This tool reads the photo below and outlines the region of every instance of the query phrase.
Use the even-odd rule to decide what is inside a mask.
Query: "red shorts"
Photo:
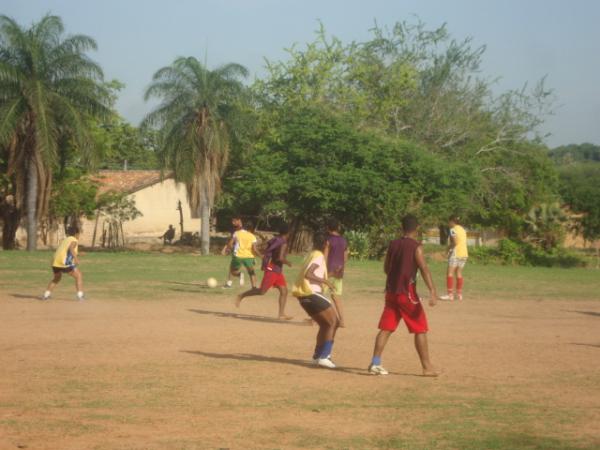
[[[400,294],[386,293],[385,306],[379,322],[379,329],[393,332],[396,330],[401,319],[405,319],[404,320],[409,332],[415,334],[428,332],[428,327],[427,320],[424,309],[419,301],[415,302],[411,301],[407,294]]]
[[[261,283],[260,290],[264,292],[268,290],[272,287],[283,287],[287,286],[286,280],[283,273],[279,273],[268,270],[265,270],[263,278]]]

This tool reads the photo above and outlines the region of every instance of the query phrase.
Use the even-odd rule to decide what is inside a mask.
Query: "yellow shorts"
[[[343,292],[343,280],[340,278],[336,278],[332,277],[327,279],[333,284],[334,290],[332,291],[328,288],[326,288],[327,291],[331,291],[329,292],[334,295],[341,296]]]

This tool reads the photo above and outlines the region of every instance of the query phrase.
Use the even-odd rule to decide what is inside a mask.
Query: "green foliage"
[[[128,198],[126,195],[109,192],[101,195],[98,200],[98,211],[100,215],[106,217],[109,221],[121,224],[124,222],[133,220],[143,215],[136,207],[134,198]]]
[[[282,114],[274,127],[277,131],[277,135],[266,135],[226,182],[229,207],[266,220],[273,215],[297,221],[314,229],[320,228],[324,217],[335,216],[348,228],[373,234],[385,234],[396,233],[402,215],[409,211],[419,214],[424,221],[435,223],[448,215],[448,209],[458,201],[468,205],[469,193],[475,189],[471,168],[468,164],[442,161],[410,142],[384,139],[370,132],[357,130],[348,120],[317,108],[301,108]]]
[[[588,240],[595,240],[600,238],[600,163],[578,163],[560,168],[560,194],[567,205],[573,212],[578,214],[574,219],[577,231],[581,232],[584,238]]]
[[[557,247],[562,241],[564,237],[564,225],[567,220],[566,214],[557,201],[553,203],[545,203],[531,208],[525,220],[530,232],[528,236],[529,241],[542,248],[548,250]]]
[[[475,261],[483,264],[498,263],[509,265],[538,266],[547,267],[561,267],[565,268],[580,267],[586,266],[586,261],[584,257],[571,251],[561,248],[551,248],[546,250],[529,242],[517,241],[509,239],[501,239],[496,247],[475,247],[469,249],[469,257]]]
[[[29,182],[30,196],[38,194],[37,211],[28,211],[31,218],[44,215],[48,206],[54,168],[59,165],[59,156],[66,151],[77,151],[83,157],[95,148],[90,145],[88,118],[108,114],[109,92],[102,82],[103,75],[100,67],[88,57],[87,52],[96,49],[96,42],[86,35],[65,35],[62,21],[58,16],[47,15],[27,29],[23,28],[11,18],[1,15],[0,20],[0,119],[0,149],[8,154],[7,160],[11,162],[8,172],[14,178],[17,203],[19,208],[25,196],[25,183]],[[27,175],[27,167],[30,163],[36,165],[38,192],[31,192],[35,186]]]
[[[350,252],[350,257],[354,259],[362,260],[367,259],[371,257],[371,251],[370,246],[369,237],[368,233],[359,231],[350,230],[344,234],[345,239],[346,238]]]
[[[73,169],[68,169],[64,175],[54,186],[50,203],[49,216],[56,218],[65,218],[70,217],[78,219],[83,216],[91,218],[99,204],[96,202],[97,190],[97,185],[86,177],[82,177],[80,172]]]
[[[549,155],[558,165],[568,165],[573,163],[589,161],[592,162],[600,162],[600,146],[589,143],[584,143],[582,144],[572,144],[558,147],[549,151]]]

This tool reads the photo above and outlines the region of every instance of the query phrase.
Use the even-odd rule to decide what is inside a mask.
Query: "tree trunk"
[[[200,232],[201,238],[201,253],[204,255],[208,255],[210,252],[210,209],[207,201],[203,201],[202,205],[200,209],[201,223],[201,228]]]
[[[448,229],[446,225],[440,225],[438,226],[439,234],[439,244],[443,246],[448,245]]]
[[[20,212],[14,205],[10,204],[6,204],[3,208],[3,213],[2,248],[5,250],[14,250],[16,239],[15,241],[16,232],[18,228],[20,216]]]
[[[38,178],[35,158],[33,155],[28,162],[27,187],[27,200],[26,204],[27,212],[27,251],[35,251],[37,248],[37,204],[38,182]]]

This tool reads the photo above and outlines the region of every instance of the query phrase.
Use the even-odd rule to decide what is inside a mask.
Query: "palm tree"
[[[57,162],[61,142],[69,141],[82,151],[90,149],[87,120],[90,116],[108,113],[108,91],[101,83],[103,76],[101,68],[84,53],[91,49],[96,50],[96,41],[85,35],[64,36],[63,22],[58,16],[47,15],[27,29],[23,28],[12,19],[0,14],[0,148],[5,152],[8,163],[8,174],[14,181],[17,208],[25,207],[27,219],[27,250],[35,250],[37,243],[37,222],[47,211],[52,183],[52,172]]]
[[[230,63],[210,71],[194,57],[181,57],[176,59],[172,65],[162,68],[155,73],[151,84],[144,95],[146,100],[155,97],[162,101],[142,122],[142,127],[155,127],[159,129],[160,139],[160,155],[163,167],[172,170],[176,180],[186,182],[189,204],[193,211],[197,211],[201,218],[201,242],[203,254],[208,254],[210,241],[209,235],[211,210],[220,188],[221,178],[227,165],[231,140],[240,110],[239,106],[245,89],[240,80],[248,75],[247,69],[239,64]]]

